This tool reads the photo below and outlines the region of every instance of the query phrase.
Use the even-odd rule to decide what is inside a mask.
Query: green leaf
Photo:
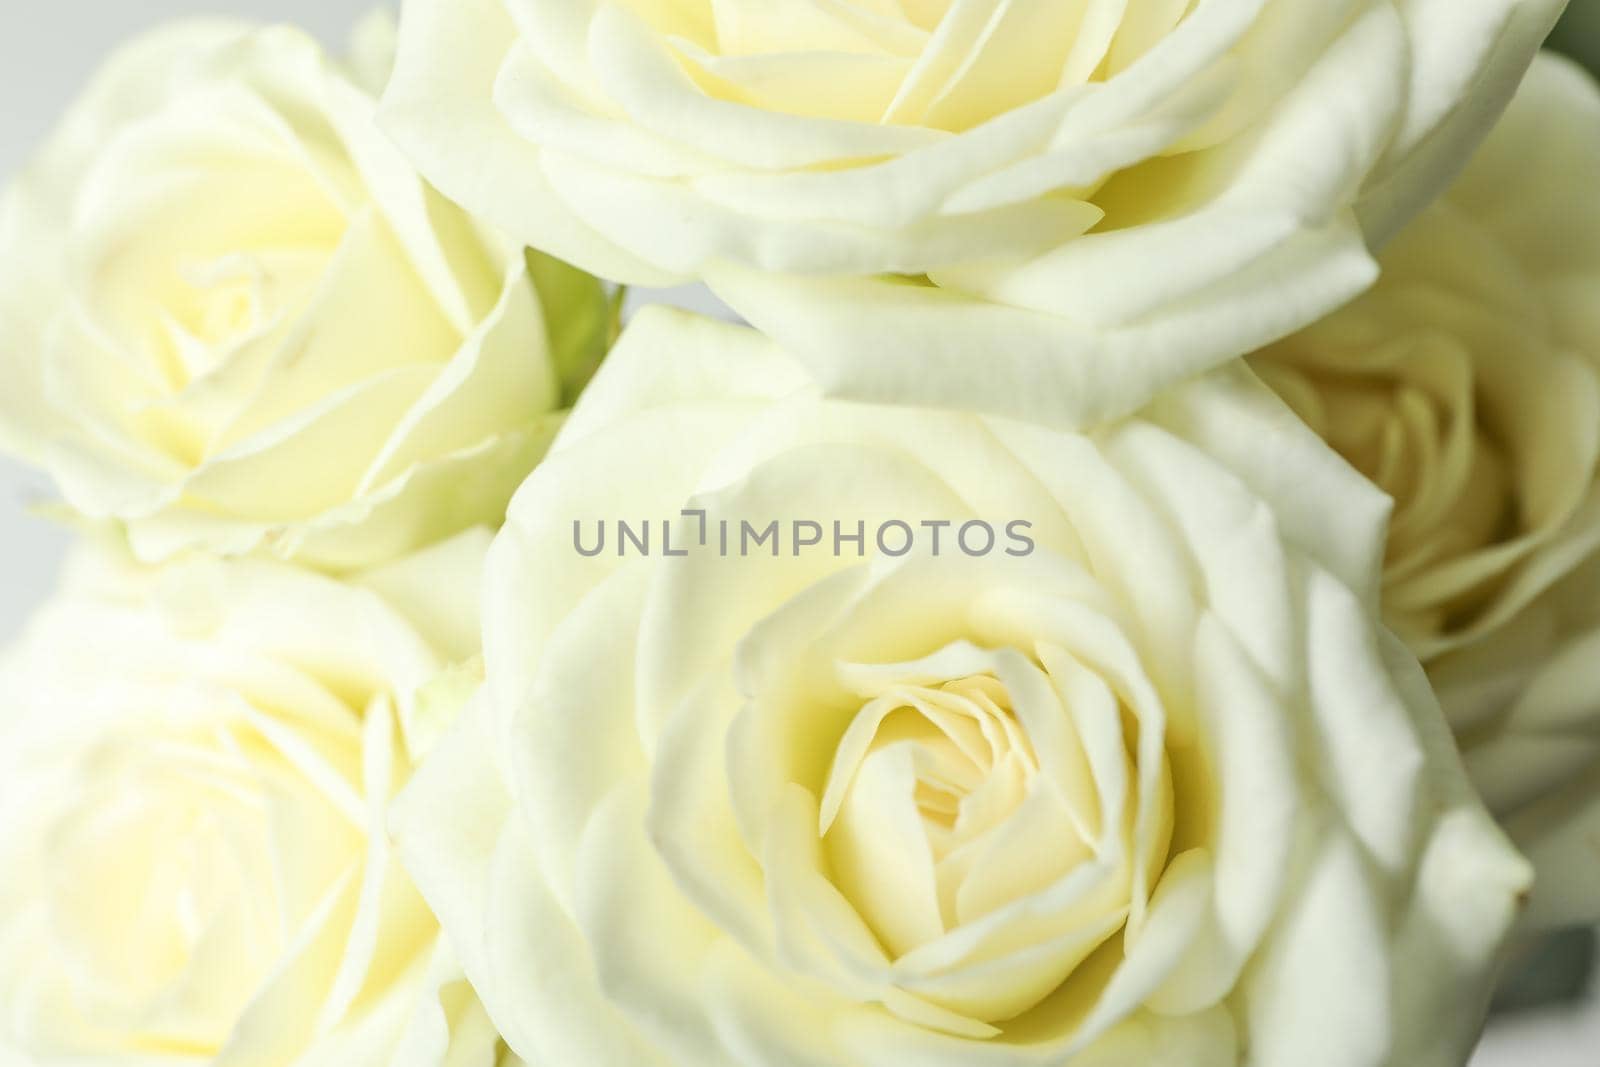
[[[570,407],[594,375],[613,344],[619,331],[624,290],[619,287],[610,287],[595,277],[551,256],[529,249],[526,253],[528,271],[540,299],[552,356],[561,388],[562,407]]]

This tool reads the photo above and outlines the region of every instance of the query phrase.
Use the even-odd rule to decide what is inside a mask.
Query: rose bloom
[[[1562,5],[1560,0],[1109,0],[1021,4],[989,0],[820,3],[807,0],[406,0],[398,65],[385,97],[384,122],[423,173],[449,195],[528,243],[610,278],[652,286],[705,278],[739,313],[782,341],[838,392],[874,399],[947,401],[1081,425],[1133,409],[1162,385],[1276,339],[1343,303],[1374,277],[1362,229],[1380,236],[1441,188],[1508,98]]]
[[[262,547],[321,567],[348,568],[382,562],[480,522],[497,522],[511,493],[549,443],[565,385],[576,385],[607,336],[607,297],[596,281],[496,237],[424,184],[374,124],[375,98],[364,83],[295,29],[193,21],[167,27],[126,46],[108,63],[0,205],[0,444],[48,469],[77,513],[126,522],[137,554],[152,560],[192,547],[233,555]],[[383,73],[382,23],[374,23],[359,67],[371,78]]]
[[[1384,278],[1372,292],[1318,325],[1253,357],[1256,367],[1307,422],[1397,503],[1384,574],[1385,618],[1424,661],[1463,748],[1473,780],[1540,867],[1533,923],[1600,921],[1600,622],[1600,190],[1600,91],[1588,74],[1564,59],[1542,57],[1506,117],[1462,179],[1384,253]]]
[[[150,574],[97,556],[81,561],[68,588],[44,609],[0,670],[0,1045],[28,1065],[161,1064],[494,1067],[499,1039],[440,939],[436,922],[400,867],[385,831],[385,808],[433,737],[455,681],[440,672],[474,646],[478,578],[489,535],[472,531],[347,586],[276,562],[193,563]]]
[[[1530,874],[1468,786],[1420,667],[1375,621],[1386,502],[1241,369],[1179,389],[1145,414],[1085,436],[991,416],[821,399],[797,363],[756,332],[654,308],[635,320],[545,461],[519,493],[489,557],[485,611],[486,685],[399,800],[393,823],[404,859],[506,1041],[532,1064],[865,1067],[1086,1064],[1460,1067],[1474,1043],[1497,952]],[[606,519],[675,518],[699,511],[648,556],[626,541],[590,558],[575,550],[574,524]],[[821,548],[720,549],[720,527],[776,521],[819,521],[829,532]],[[895,521],[946,531],[940,547],[878,549],[873,532]],[[1027,548],[954,533],[977,521],[1026,524]]]

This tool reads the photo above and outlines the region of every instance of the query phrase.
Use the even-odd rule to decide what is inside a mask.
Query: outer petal
[[[458,202],[475,204],[514,237],[564,259],[582,263],[603,276],[632,285],[667,285],[676,279],[615,246],[561,208],[545,176],[540,150],[512,132],[494,104],[496,76],[515,37],[515,28],[497,0],[406,0],[402,8],[401,35],[395,69],[386,92],[381,121],[412,159],[421,163],[434,184]]]
[[[562,912],[536,870],[529,864],[528,843],[516,822],[514,804],[499,774],[491,719],[479,701],[470,705],[396,804],[391,825],[411,875],[445,927],[466,972],[508,1044],[529,1063],[582,1063],[605,1067],[666,1067],[670,1061],[638,1037],[631,1023],[602,996],[594,970],[571,917]]]
[[[1085,428],[1134,411],[1172,381],[1187,379],[1348,300],[1373,280],[1376,270],[1352,227],[1338,222],[1332,228],[1286,240],[1281,252],[1183,303],[1136,322],[1101,329],[1043,312],[983,301],[951,290],[896,281],[780,278],[730,267],[712,269],[708,278],[718,294],[807,365],[826,392],[844,399],[886,403],[931,404],[1039,420],[1058,428]]]
[[[1400,5],[1412,43],[1413,58],[1406,116],[1383,169],[1364,193],[1360,208],[1364,229],[1381,245],[1452,182],[1516,92],[1532,55],[1546,39],[1566,5],[1564,0],[1505,0],[1472,8],[1442,0],[1404,0]]]

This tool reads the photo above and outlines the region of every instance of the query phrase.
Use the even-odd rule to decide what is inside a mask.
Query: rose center
[[[85,781],[82,800],[57,820],[50,835],[54,857],[51,928],[59,946],[87,981],[100,1024],[136,1030],[156,1044],[191,1049],[218,1048],[279,951],[271,832],[265,808],[248,781],[218,753],[175,739],[166,744],[107,747],[80,769]]]
[[[977,675],[934,686],[894,686],[862,707],[838,745],[822,802],[822,833],[836,883],[890,952],[901,956],[1023,895],[1093,854],[1089,840],[1068,820],[1050,820],[1038,799],[1043,787],[1033,746],[1014,713],[1006,687],[993,676]],[[992,852],[1011,850],[1025,839],[1015,867],[1002,879],[984,866]]]
[[[1079,4],[1016,7],[974,17],[973,7],[940,0],[821,5],[803,0],[701,0],[667,5],[628,0],[633,13],[671,43],[684,69],[708,95],[768,110],[854,122],[916,126],[960,132],[1066,88],[1113,77],[1136,61],[1187,17],[1190,4],[1170,0],[1132,0],[1113,16]]]
[[[1464,359],[1446,359],[1440,345],[1416,344],[1414,357],[1401,360],[1381,372],[1365,375],[1343,374],[1324,368],[1269,364],[1262,368],[1270,384],[1337,452],[1396,501],[1384,567],[1392,620],[1406,633],[1437,634],[1451,629],[1493,593],[1493,585],[1450,580],[1436,584],[1435,577],[1470,565],[1471,556],[1517,535],[1519,509],[1509,457],[1479,416],[1470,366]]]

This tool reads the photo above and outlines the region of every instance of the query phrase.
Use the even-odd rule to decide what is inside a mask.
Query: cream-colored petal
[[[610,1065],[666,1064],[602,996],[571,916],[561,910],[534,868],[519,854],[529,846],[514,820],[515,804],[498,774],[485,772],[496,764],[489,717],[481,705],[471,705],[398,800],[390,820],[407,869],[445,927],[466,972],[507,1042],[530,1063],[564,1062],[561,1057],[583,1057],[585,1062]],[[552,1013],[545,1019],[571,1019],[583,1011],[598,1024],[582,1037],[566,1027],[542,1025],[526,1016],[529,1011]]]

